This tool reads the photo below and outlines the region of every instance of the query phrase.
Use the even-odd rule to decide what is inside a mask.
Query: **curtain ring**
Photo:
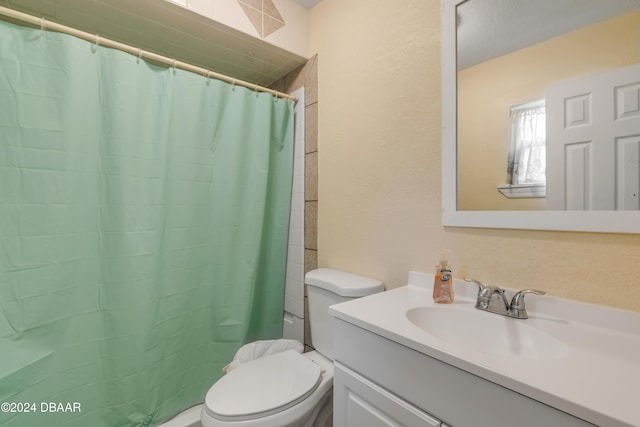
[[[142,50],[143,49],[139,48],[138,49],[137,59],[136,62],[139,63],[142,57]]]
[[[206,75],[206,85],[209,86],[210,84],[210,75],[211,71],[209,70],[207,70]]]
[[[174,57],[172,64],[173,72],[175,75],[176,71],[176,65],[177,61]]]
[[[46,21],[44,17],[41,17],[40,20],[40,24],[41,36],[43,36],[45,35],[46,25]]]
[[[95,52],[98,50],[98,46],[100,45],[100,37],[97,33],[95,36],[95,39],[92,47],[92,51]]]
[[[231,87],[232,85],[232,91],[235,92],[236,79],[234,78],[232,78]]]
[[[256,98],[258,98],[259,94],[258,89],[260,87],[256,84],[254,84],[254,90]]]

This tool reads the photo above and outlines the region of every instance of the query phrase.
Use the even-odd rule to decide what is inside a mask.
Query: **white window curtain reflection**
[[[546,133],[544,100],[510,108],[511,130],[511,144],[509,155],[507,172],[508,183],[513,185],[524,184],[545,184],[546,154]]]

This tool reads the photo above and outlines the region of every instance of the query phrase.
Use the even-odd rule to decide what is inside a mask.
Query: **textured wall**
[[[312,52],[318,53],[318,169],[319,181],[318,244],[319,264],[381,279],[390,288],[405,285],[408,270],[431,272],[443,251],[450,257],[456,277],[471,276],[486,282],[514,288],[535,287],[557,296],[640,311],[640,236],[602,234],[442,228],[440,214],[441,97],[440,88],[440,0],[324,0],[310,12]]]

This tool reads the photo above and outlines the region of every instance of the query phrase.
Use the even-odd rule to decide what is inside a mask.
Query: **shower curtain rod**
[[[236,85],[242,86],[257,91],[270,93],[275,96],[297,102],[297,98],[281,92],[255,84],[241,80],[200,67],[138,48],[106,38],[70,27],[40,18],[21,12],[6,7],[0,6],[0,14],[4,15],[11,18],[38,26],[43,30],[50,30],[71,35],[99,45],[120,50],[131,54],[143,59],[147,59],[165,64],[174,68],[178,68],[198,74],[208,78],[214,78]]]

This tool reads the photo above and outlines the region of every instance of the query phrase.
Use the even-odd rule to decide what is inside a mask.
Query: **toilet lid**
[[[212,416],[221,420],[246,420],[274,414],[282,411],[294,405],[308,397],[317,387],[321,380],[322,370],[320,366],[293,350],[266,356],[241,365],[224,376],[210,388],[205,399],[205,406],[208,413]]]

